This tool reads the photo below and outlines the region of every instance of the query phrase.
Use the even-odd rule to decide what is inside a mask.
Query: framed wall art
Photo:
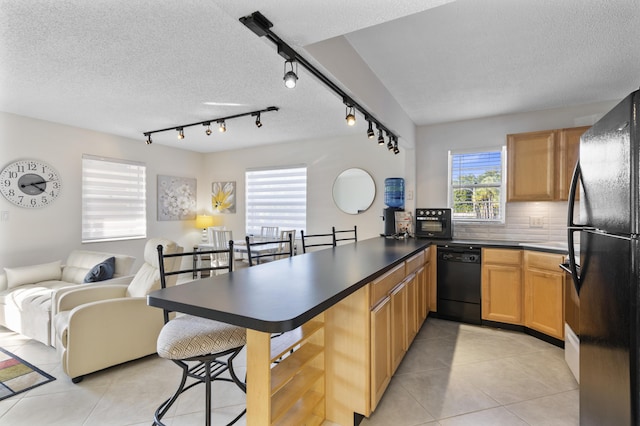
[[[215,212],[224,213],[236,213],[236,181],[230,181],[228,182],[216,182],[212,183],[212,194],[211,198],[212,202],[212,207]]]
[[[157,208],[159,221],[184,220],[194,220],[196,217],[196,203],[197,199],[196,184],[197,182],[195,178],[176,177],[172,176],[157,175]]]

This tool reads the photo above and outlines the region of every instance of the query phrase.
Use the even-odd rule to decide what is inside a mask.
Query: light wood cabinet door
[[[584,126],[573,128],[563,129],[559,132],[558,163],[557,195],[559,200],[568,200],[568,195],[573,171],[579,158],[579,150],[580,138],[584,132],[590,128],[590,126]],[[577,191],[577,198],[579,198],[579,191]]]
[[[417,274],[413,274],[406,279],[407,295],[406,325],[405,332],[405,352],[413,341],[418,332],[419,326],[418,311],[419,299],[418,295],[419,291],[418,280]]]
[[[507,201],[551,201],[555,199],[556,149],[556,130],[507,135]]]
[[[395,372],[404,356],[407,346],[406,338],[407,316],[407,286],[404,280],[390,293],[391,303],[391,357],[392,373]]]
[[[482,273],[482,318],[486,320],[519,325],[523,325],[523,297],[521,271],[521,267],[513,265],[490,265],[483,266]]]
[[[371,326],[371,343],[370,347],[371,365],[371,411],[375,410],[376,406],[390,382],[392,374],[391,353],[392,344],[391,339],[391,301],[390,297],[386,297],[370,312]]]
[[[429,304],[429,292],[427,278],[427,265],[423,265],[416,273],[418,289],[418,322],[417,329],[419,330],[425,320],[427,316]]]
[[[486,320],[520,325],[524,325],[523,304],[522,259],[522,251],[511,249],[491,249],[485,248],[482,252],[482,318]]]
[[[524,273],[525,283],[525,326],[561,340],[564,340],[564,297],[565,273],[557,267],[562,261],[562,255],[525,251],[525,269]]]

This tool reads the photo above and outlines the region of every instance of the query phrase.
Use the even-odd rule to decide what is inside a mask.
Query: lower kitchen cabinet
[[[557,266],[563,262],[563,255],[531,251],[524,251],[525,326],[561,340],[564,340],[564,315],[565,273]]]
[[[392,374],[391,350],[392,346],[391,337],[391,298],[387,296],[371,310],[371,397],[374,407],[379,402],[391,379]]]
[[[391,356],[392,372],[396,371],[406,352],[407,346],[407,328],[409,324],[408,311],[407,307],[408,303],[408,289],[406,281],[404,281],[395,287],[390,296],[391,302]]]
[[[524,325],[523,304],[522,263],[522,251],[518,249],[499,249],[483,248],[482,253],[482,319],[492,321],[520,325]]]

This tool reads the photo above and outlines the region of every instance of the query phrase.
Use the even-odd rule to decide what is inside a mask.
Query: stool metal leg
[[[162,403],[155,412],[153,425],[162,426],[166,425],[160,420],[168,411],[182,393],[201,383],[205,383],[205,420],[206,426],[211,426],[211,382],[217,380],[235,383],[242,391],[246,393],[246,384],[241,381],[237,376],[233,368],[233,361],[242,349],[242,347],[232,349],[223,353],[212,356],[208,356],[196,357],[185,360],[171,360],[181,367],[183,371],[182,378],[177,390],[174,395]],[[235,424],[246,412],[246,407],[242,412],[226,425],[229,426]],[[229,371],[231,378],[219,377],[224,371]],[[188,376],[196,380],[196,381],[185,387]],[[230,355],[226,362],[218,360],[217,358],[226,355]],[[196,365],[190,368],[188,364],[183,361],[197,361]],[[215,368],[211,367],[214,362]]]

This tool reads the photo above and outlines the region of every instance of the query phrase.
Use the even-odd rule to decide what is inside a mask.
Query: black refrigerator
[[[636,90],[617,105],[582,136],[580,142],[580,157],[572,181],[568,215],[569,259],[574,260],[574,244],[579,236],[579,267],[572,261],[572,275],[580,300],[580,425],[638,425],[640,400],[639,349],[638,335],[640,319],[638,305],[640,278],[639,272],[640,254],[638,240],[639,228],[639,214],[640,134],[638,118],[640,111],[640,93]],[[580,218],[574,221],[575,192],[580,187]]]

